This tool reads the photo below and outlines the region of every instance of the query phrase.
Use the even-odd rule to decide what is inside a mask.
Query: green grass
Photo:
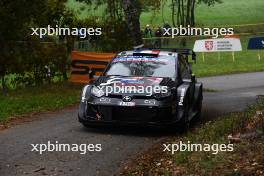
[[[239,52],[235,52],[235,61],[233,61],[232,53],[230,52],[226,52],[220,53],[220,60],[219,58],[219,54],[217,53],[205,53],[205,59],[203,62],[203,56],[200,52],[197,56],[197,63],[193,65],[193,70],[195,74],[199,77],[211,76],[218,75],[229,74],[238,73],[251,72],[264,71],[264,53],[262,50],[261,52],[257,51],[247,50],[248,37],[242,37],[241,40],[243,51]],[[261,56],[261,60],[258,59],[258,54],[259,52]]]
[[[219,4],[209,7],[204,4],[198,5],[196,9],[197,21],[197,25],[213,26],[226,25],[259,23],[264,22],[263,14],[264,4],[264,0],[222,0],[224,3]],[[162,10],[155,12],[151,11],[142,13],[140,21],[143,28],[146,24],[150,24],[154,26],[163,25],[163,20],[171,22],[171,11],[169,5],[171,1],[167,0],[167,2]],[[94,9],[94,7],[90,8],[83,3],[76,2],[76,0],[68,0],[67,7],[74,10],[78,18],[84,19],[85,18],[92,15],[95,16],[101,16],[105,10],[105,6],[103,5],[98,8],[99,9]]]
[[[59,84],[47,85],[38,87],[34,87],[21,89],[9,91],[8,93],[4,94],[1,91],[0,98],[0,122],[5,121],[12,117],[34,112],[40,112],[58,109],[58,108],[62,108],[68,105],[72,105],[78,103],[81,88],[77,86],[73,86],[65,83],[66,84]]]
[[[229,74],[238,73],[251,72],[264,71],[264,53],[262,53],[262,60],[258,61],[256,54],[256,52],[251,51],[247,52],[236,53],[235,61],[234,63],[232,58],[231,53],[225,53],[221,54],[221,59],[219,62],[217,54],[205,54],[205,62],[203,62],[202,55],[200,54],[198,55],[198,59],[197,64],[193,64],[193,72],[199,77],[200,77]]]
[[[105,6],[103,5],[96,7],[95,5],[89,6],[87,4],[80,2],[75,1],[77,0],[68,0],[67,4],[66,2],[66,7],[71,10],[73,10],[75,14],[78,18],[79,19],[84,19],[90,16],[95,16],[102,17],[105,10]]]
[[[235,134],[239,132],[243,132],[250,122],[254,121],[253,117],[256,113],[256,111],[263,111],[264,107],[264,100],[262,97],[259,101],[257,105],[251,106],[245,112],[237,113],[233,113],[224,117],[220,118],[214,122],[209,122],[203,125],[194,132],[188,132],[184,137],[179,140],[184,141],[190,141],[193,143],[198,143],[221,144],[228,143],[227,136],[230,134]],[[220,172],[232,173],[232,169],[228,168],[228,164],[225,163],[231,161],[229,160],[230,154],[229,153],[221,152],[216,155],[212,155],[205,152],[178,152],[176,155],[172,156],[174,161],[176,165],[181,165],[185,167],[189,174],[193,174],[197,172],[197,167],[202,171],[202,175],[206,175],[220,169],[221,167],[222,171]],[[244,152],[238,148],[242,146],[236,146],[231,158],[234,160],[236,159],[233,154],[237,153],[238,157],[244,157],[240,154]],[[259,143],[253,140],[249,144],[257,144]],[[259,151],[255,149],[257,151],[251,151],[257,156]],[[187,167],[192,164],[195,167]],[[253,157],[249,159],[254,159]]]
[[[250,0],[252,1],[244,0],[223,0],[223,3],[219,4],[217,4],[213,7],[209,7],[204,5],[199,6],[197,9],[197,20],[198,24],[203,24],[212,26],[216,26],[222,24],[228,25],[237,24],[250,24],[255,23],[264,22],[263,15],[264,1],[262,0]]]
[[[213,6],[209,7],[207,5],[203,4],[198,5],[196,9],[196,22],[198,26],[217,26],[241,24],[246,24],[259,23],[264,22],[263,16],[264,0],[250,0],[252,1],[244,0],[222,0],[224,3],[218,3]],[[155,26],[163,24],[162,10],[155,13],[153,12],[143,13],[141,16],[141,25],[143,26],[148,23]],[[170,0],[166,2],[168,2],[163,9],[163,13],[164,21],[171,21],[171,11],[169,7]]]

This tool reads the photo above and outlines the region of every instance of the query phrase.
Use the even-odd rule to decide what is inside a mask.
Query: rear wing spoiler
[[[174,48],[152,48],[149,50],[157,50],[162,51],[175,52],[182,55],[187,56],[185,57],[192,56],[192,60],[195,61],[196,61],[196,54],[192,49],[188,49]]]

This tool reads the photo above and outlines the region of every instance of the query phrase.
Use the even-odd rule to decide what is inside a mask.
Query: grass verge
[[[198,54],[197,64],[193,64],[193,72],[199,77],[213,76],[220,75],[230,74],[241,73],[253,72],[264,71],[264,55],[262,52],[261,55],[262,59],[258,60],[257,56],[257,52],[253,51],[243,51],[239,53],[236,53],[235,60],[236,61],[233,61],[231,53],[221,53],[220,58],[218,58],[218,53],[209,53],[205,54],[205,61],[203,61],[202,54]]]
[[[196,21],[198,26],[203,26],[201,25],[210,26],[228,25],[241,24],[246,24],[259,23],[263,22],[263,8],[264,4],[263,0],[256,0],[252,1],[244,0],[232,0],[234,1],[226,0],[222,0],[223,3],[217,3],[213,6],[208,7],[207,5],[201,4],[197,5],[196,12]],[[150,24],[153,26],[163,26],[163,23],[167,21],[171,22],[171,14],[172,14],[170,5],[172,1],[162,1],[161,10],[155,11],[151,10],[147,12],[143,12],[140,19],[141,27],[144,28],[146,24]],[[81,3],[75,0],[68,0],[66,4],[68,8],[73,10],[76,15],[78,19],[84,19],[91,15],[95,16],[102,17],[107,7],[104,4],[96,8],[94,4],[91,8],[84,3]]]
[[[143,154],[142,154],[123,169],[121,175],[235,175],[264,175],[264,138],[263,134],[264,126],[264,99],[262,98],[256,106],[249,107],[247,111],[239,113],[233,113],[225,117],[220,118],[213,122],[206,123],[182,136],[171,138],[164,142],[158,144]],[[188,140],[193,144],[228,144],[231,140],[227,138],[230,136],[238,136],[239,142],[233,142],[234,146],[234,152],[220,152],[215,155],[210,152],[177,152],[173,154],[169,152],[163,152],[163,143],[172,144],[177,144],[181,141],[186,144]],[[262,135],[257,137],[253,135],[257,130],[262,131]]]
[[[0,123],[6,122],[12,118],[23,115],[29,113],[33,113],[53,110],[78,103],[81,88],[78,86],[71,85],[67,83],[61,84],[54,84],[36,87],[30,87],[22,89],[13,90],[6,93],[5,94],[1,93],[0,96]]]

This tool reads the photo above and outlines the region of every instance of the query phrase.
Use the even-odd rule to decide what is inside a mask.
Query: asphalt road
[[[0,132],[0,176],[31,175],[90,175],[110,175],[114,174],[122,163],[128,160],[169,135],[178,135],[156,130],[130,128],[112,129],[85,129],[76,120],[77,108],[71,108],[51,113],[47,113],[39,115],[39,120],[15,126],[9,129]],[[249,105],[255,102],[258,95],[264,94],[264,72],[262,73],[253,73],[225,76],[213,77],[200,79],[204,84],[206,88],[217,90],[217,92],[207,92],[204,96],[203,117],[208,120],[213,119],[226,113],[243,110]],[[41,155],[36,152],[31,152],[32,144],[42,143],[47,144],[50,140],[53,144],[57,141],[62,144],[102,144],[102,152],[92,152],[82,155],[77,152],[46,152]]]

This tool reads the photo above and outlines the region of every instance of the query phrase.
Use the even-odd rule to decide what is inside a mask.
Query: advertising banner
[[[87,83],[90,81],[89,77],[89,73],[93,71],[94,73],[95,71],[95,75],[99,75],[102,73],[109,62],[115,55],[116,54],[110,53],[105,53],[87,52],[83,52],[73,51],[71,54],[71,71],[70,82],[79,83]]]
[[[242,47],[241,44],[240,39],[236,38],[220,38],[218,39],[210,39],[198,40],[195,42],[194,49],[192,49],[196,52],[229,52],[242,51]]]
[[[248,45],[248,49],[251,50],[264,50],[264,36],[260,37],[256,37],[250,38]]]

